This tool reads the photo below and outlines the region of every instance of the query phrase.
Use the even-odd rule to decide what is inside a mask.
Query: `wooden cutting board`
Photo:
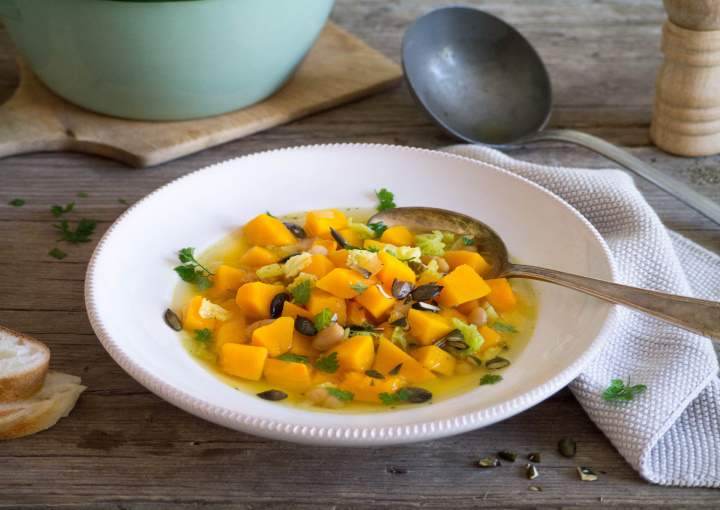
[[[213,117],[186,121],[154,122],[128,120],[97,114],[76,106],[58,97],[43,85],[22,59],[18,61],[20,76],[18,90],[0,109],[0,157],[37,151],[77,151],[97,154],[119,160],[135,167],[147,167],[162,163],[257,132],[378,92],[398,83],[402,78],[401,67],[329,21],[318,40],[293,78],[278,92],[264,101],[244,109]]]

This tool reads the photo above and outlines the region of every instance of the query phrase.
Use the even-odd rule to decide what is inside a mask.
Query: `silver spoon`
[[[605,281],[558,271],[525,265],[514,264],[509,261],[507,248],[498,234],[484,223],[465,215],[446,210],[422,207],[403,207],[385,210],[373,216],[367,223],[381,222],[389,227],[400,225],[421,231],[442,230],[461,234],[472,235],[479,252],[492,267],[486,278],[506,278],[510,277],[534,279],[564,286],[644,313],[720,342],[720,303],[679,296],[621,285]]]
[[[580,145],[603,155],[652,183],[716,223],[720,225],[720,205],[671,177],[655,169],[616,146],[585,133],[562,129],[542,130],[550,118],[552,107],[551,84],[543,62],[528,41],[514,28],[495,16],[471,7],[449,6],[430,11],[413,22],[405,34],[402,45],[402,64],[410,91],[419,108],[446,133],[463,141],[497,147],[511,147],[538,141],[556,140]]]

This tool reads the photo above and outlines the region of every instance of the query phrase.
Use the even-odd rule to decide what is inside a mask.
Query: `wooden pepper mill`
[[[662,28],[662,50],[665,57],[656,79],[654,96],[653,119],[650,130],[651,138],[658,147],[671,153],[684,156],[704,156],[720,153],[720,0],[664,0],[664,6],[669,18]]]

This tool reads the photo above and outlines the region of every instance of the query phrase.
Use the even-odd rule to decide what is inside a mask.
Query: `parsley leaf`
[[[21,199],[15,199],[11,201],[7,204],[14,206],[14,207],[18,207],[22,206],[25,202],[25,200]]]
[[[276,216],[273,215],[268,211],[267,210],[265,214],[270,217],[278,219],[276,217]]]
[[[178,266],[174,268],[182,280],[188,283],[195,284],[198,291],[206,290],[213,286],[213,282],[208,277],[215,275],[195,260],[194,253],[195,248],[190,247],[179,250],[179,260],[187,265],[182,266]]]
[[[502,332],[518,333],[517,329],[511,325],[500,322],[496,322],[490,327],[495,330],[495,331]]]
[[[626,386],[621,379],[612,379],[609,387],[602,393],[602,398],[607,401],[629,401],[633,400],[635,395],[641,393],[648,388],[644,385],[640,385],[630,386],[630,376],[628,376],[628,381]]]
[[[127,207],[129,206],[128,202],[122,198],[118,198],[118,203],[119,203],[126,206]]]
[[[405,388],[398,390],[395,394],[391,394],[384,392],[378,395],[382,403],[386,405],[390,405],[401,402],[409,400],[409,391]]]
[[[333,352],[328,355],[320,358],[319,358],[315,366],[318,371],[331,374],[335,373],[339,368],[339,363],[337,360],[337,352]]]
[[[88,197],[88,194],[85,192],[80,192],[76,195],[79,197],[84,198]]]
[[[462,236],[461,239],[464,245],[467,246],[473,246],[476,244],[475,243],[474,239],[466,237],[467,236]]]
[[[381,222],[376,222],[378,223],[371,223],[367,225],[371,230],[375,233],[376,237],[380,237],[389,227],[388,227]]]
[[[359,282],[349,287],[353,290],[355,291],[357,295],[361,295],[362,293],[368,289],[368,287]]]
[[[359,247],[348,245],[343,247],[344,249],[349,250],[358,250],[367,251],[373,253],[377,253],[379,252],[379,248],[372,246],[367,247],[367,248],[363,247]]]
[[[355,395],[351,392],[346,390],[342,390],[335,388],[325,388],[331,395],[335,397],[342,402],[352,401]]]
[[[195,329],[194,331],[196,335],[193,339],[206,345],[212,342],[211,335],[212,337],[212,329],[205,328],[202,330]]]
[[[501,375],[491,374],[485,374],[481,379],[479,385],[485,385],[494,384],[498,382],[502,381],[503,377]]]
[[[397,207],[394,201],[394,195],[391,191],[390,193],[386,188],[382,188],[378,193],[377,189],[375,192],[380,202],[377,208],[378,211],[382,211],[393,208]]]
[[[49,253],[50,255],[59,260],[60,260],[66,257],[67,255],[66,253],[62,251],[57,248],[53,248]]]
[[[54,205],[50,208],[52,212],[55,217],[58,217],[65,213],[69,213],[73,208],[75,204],[75,202],[73,202],[69,204],[64,208],[58,205]]]
[[[314,316],[314,321],[315,327],[318,332],[322,330],[331,325],[332,315],[332,311],[328,308],[323,308],[322,311]]]
[[[58,225],[52,225],[53,227],[62,231],[64,235],[57,241],[66,241],[72,243],[79,243],[90,242],[91,240],[88,236],[92,234],[98,221],[96,220],[83,219],[78,222],[76,229],[73,232],[69,227],[68,222],[64,220]]]
[[[278,360],[284,361],[303,364],[308,364],[309,360],[307,357],[298,355],[293,353],[285,353],[274,358]]]
[[[307,303],[310,297],[311,293],[311,280],[304,280],[293,288],[291,291],[294,299],[294,303],[299,305],[303,305]]]

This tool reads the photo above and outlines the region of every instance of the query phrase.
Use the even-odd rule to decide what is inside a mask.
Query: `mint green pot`
[[[280,88],[293,74],[319,35],[335,0],[205,0],[183,1],[47,0],[0,0],[0,15],[11,37],[33,70],[50,89],[72,103],[103,114],[133,119],[154,120],[181,120],[216,115],[242,108],[262,100]]]

